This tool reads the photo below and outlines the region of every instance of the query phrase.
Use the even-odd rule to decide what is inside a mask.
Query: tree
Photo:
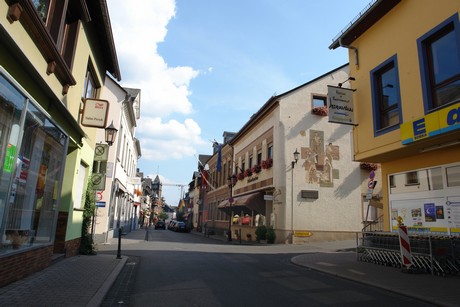
[[[169,217],[167,213],[163,211],[160,213],[159,213],[157,217],[159,218],[157,219],[164,220],[165,220]]]
[[[80,248],[80,254],[88,255],[92,255],[96,254],[95,248],[93,240],[91,231],[92,221],[95,214],[96,206],[96,194],[94,189],[93,191],[93,186],[91,180],[88,180],[87,189],[86,188],[84,207],[83,216],[81,237]]]

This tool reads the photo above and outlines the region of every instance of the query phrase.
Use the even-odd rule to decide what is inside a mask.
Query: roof
[[[107,0],[100,0],[98,1],[86,1],[90,12],[91,17],[91,22],[95,22],[94,23],[97,33],[100,38],[99,43],[101,44],[106,56],[104,56],[105,64],[107,71],[119,81],[121,81],[121,75],[114,41],[107,4]]]
[[[346,27],[333,39],[333,43],[329,47],[329,49],[335,49],[341,46],[348,46],[365,32],[385,15],[398,4],[402,0],[372,0],[350,23],[347,27]]]

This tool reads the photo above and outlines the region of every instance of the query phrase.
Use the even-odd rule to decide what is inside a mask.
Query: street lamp
[[[294,214],[293,216],[294,210],[294,168],[297,163],[300,154],[297,150],[297,147],[294,153],[293,152],[294,159],[291,163],[292,168],[291,169],[291,244],[293,244],[294,233],[294,229],[293,225],[294,221]]]
[[[116,135],[118,131],[113,124],[113,120],[109,126],[105,128],[105,139],[106,143],[110,146],[114,143],[116,136]]]
[[[235,174],[232,175],[227,178],[227,184],[230,190],[230,196],[228,200],[229,202],[230,211],[229,209],[230,215],[228,229],[228,241],[232,241],[231,226],[233,217],[232,206],[233,200],[234,202],[233,195],[233,188],[236,184],[237,182],[237,178]]]

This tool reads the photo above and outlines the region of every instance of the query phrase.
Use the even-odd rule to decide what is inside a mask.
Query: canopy
[[[229,200],[225,200],[220,203],[217,208],[224,211],[229,212],[230,210],[237,211],[243,211],[247,213],[251,213],[251,211],[265,215],[266,210],[265,209],[265,201],[263,198],[263,193],[259,192],[254,192],[256,193],[251,193],[246,195],[234,197],[232,203],[230,204]]]

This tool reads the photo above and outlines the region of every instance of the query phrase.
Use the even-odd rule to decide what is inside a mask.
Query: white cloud
[[[190,81],[199,75],[199,72],[191,67],[182,66],[176,67],[168,67],[164,60],[157,52],[157,44],[164,41],[167,31],[167,24],[175,15],[175,0],[149,1],[142,0],[120,1],[110,0],[109,5],[112,27],[122,78],[121,85],[141,89],[141,108],[142,115],[153,116],[167,116],[174,113],[189,114],[194,110],[188,98],[191,93],[189,89]]]
[[[172,159],[179,159],[196,155],[196,147],[207,143],[201,139],[201,129],[197,123],[192,119],[187,119],[182,123],[176,120],[170,120],[164,123],[161,118],[144,118],[139,123],[137,130],[140,136],[142,151],[142,155],[143,159],[156,161]]]
[[[139,88],[141,92],[141,118],[135,133],[141,142],[142,158],[148,160],[155,160],[178,159],[195,155],[197,146],[204,144],[200,137],[201,129],[193,119],[187,119],[182,122],[175,120],[163,122],[162,118],[177,113],[187,115],[193,113],[193,107],[189,99],[191,92],[189,88],[191,80],[199,76],[199,71],[187,66],[169,67],[165,61],[157,52],[157,45],[165,40],[167,33],[167,25],[175,15],[175,0],[152,1],[142,0],[119,1],[109,0],[108,4],[113,32],[122,78],[121,85],[125,87]]]

